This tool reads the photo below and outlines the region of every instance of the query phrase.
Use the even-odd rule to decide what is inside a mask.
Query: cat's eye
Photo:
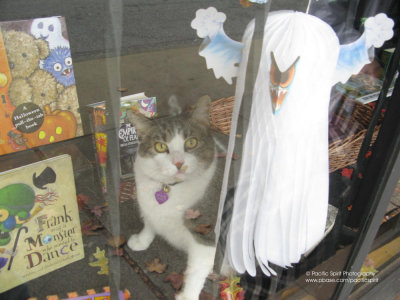
[[[193,149],[197,146],[198,142],[196,138],[192,137],[188,139],[185,142],[185,150],[189,150]]]
[[[159,153],[163,153],[168,151],[168,146],[165,144],[160,142],[156,142],[154,146],[156,151]]]

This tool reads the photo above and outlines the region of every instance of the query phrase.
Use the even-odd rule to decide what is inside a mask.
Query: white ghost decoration
[[[276,274],[270,264],[286,267],[298,262],[303,254],[316,246],[324,235],[328,206],[329,179],[328,142],[328,111],[331,87],[340,80],[347,80],[351,74],[357,73],[365,63],[369,63],[367,52],[370,47],[378,46],[392,36],[393,21],[382,15],[367,20],[365,32],[362,37],[352,44],[341,46],[336,34],[328,24],[316,17],[301,12],[279,11],[269,14],[265,25],[260,63],[252,95],[252,104],[247,132],[244,139],[241,166],[234,196],[232,218],[227,236],[226,255],[232,267],[239,273],[247,272],[255,277],[257,264],[266,275]],[[227,158],[232,157],[236,131],[236,124],[244,90],[247,62],[254,26],[252,21],[246,30],[243,41],[243,54],[237,82],[231,132]],[[227,159],[219,212],[219,223],[227,189],[230,160]],[[218,237],[220,226],[216,225],[216,233]]]
[[[47,18],[40,18],[34,19],[31,25],[31,34],[36,38],[41,38],[47,41],[49,45],[50,50],[54,49],[58,47],[64,47],[69,48],[69,44],[68,40],[63,37],[62,32],[62,28],[61,23],[59,17],[49,17]]]

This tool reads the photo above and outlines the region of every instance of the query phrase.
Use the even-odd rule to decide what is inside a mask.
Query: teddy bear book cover
[[[75,187],[71,157],[66,154],[0,173],[0,293],[84,258],[84,252]]]
[[[50,17],[30,20],[0,22],[0,155],[70,139],[83,134],[70,48],[64,17]]]

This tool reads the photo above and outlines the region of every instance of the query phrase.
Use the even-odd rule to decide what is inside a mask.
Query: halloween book
[[[70,49],[64,17],[50,17],[30,20],[0,22],[0,155],[45,145],[80,136],[83,132]]]
[[[134,126],[126,120],[126,114],[127,110],[132,110],[150,118],[156,115],[156,97],[147,97],[144,93],[140,93],[122,97],[120,100],[120,119],[119,140],[120,162],[121,178],[128,178],[133,177],[133,166],[134,158],[138,144],[138,138]],[[107,152],[107,136],[105,132],[106,118],[106,106],[104,101],[88,105],[90,119],[91,119],[92,130],[94,131],[95,142],[97,157],[103,190],[105,191],[106,187],[106,176],[105,172],[106,168]]]
[[[68,154],[56,157],[0,173],[0,293],[84,258],[84,251],[76,195],[74,177],[71,158]]]

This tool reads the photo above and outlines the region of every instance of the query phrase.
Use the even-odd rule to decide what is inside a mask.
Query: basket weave
[[[335,104],[338,108],[330,117],[330,129],[329,133],[330,137],[329,150],[329,172],[333,172],[352,164],[356,163],[359,151],[367,130],[368,125],[371,119],[374,110],[370,106],[360,104],[350,99],[342,98],[339,102]],[[229,135],[231,126],[233,108],[234,104],[234,97],[228,97],[219,99],[211,103],[210,114],[210,120],[211,128],[216,131],[224,134]],[[374,130],[373,136],[371,142],[371,146],[375,141],[381,125],[377,125]],[[342,134],[339,137],[334,131],[340,126]]]
[[[234,96],[226,98],[222,98],[212,102],[210,109],[210,124],[212,129],[216,131],[224,134],[229,135],[231,126],[233,108],[234,104]]]

